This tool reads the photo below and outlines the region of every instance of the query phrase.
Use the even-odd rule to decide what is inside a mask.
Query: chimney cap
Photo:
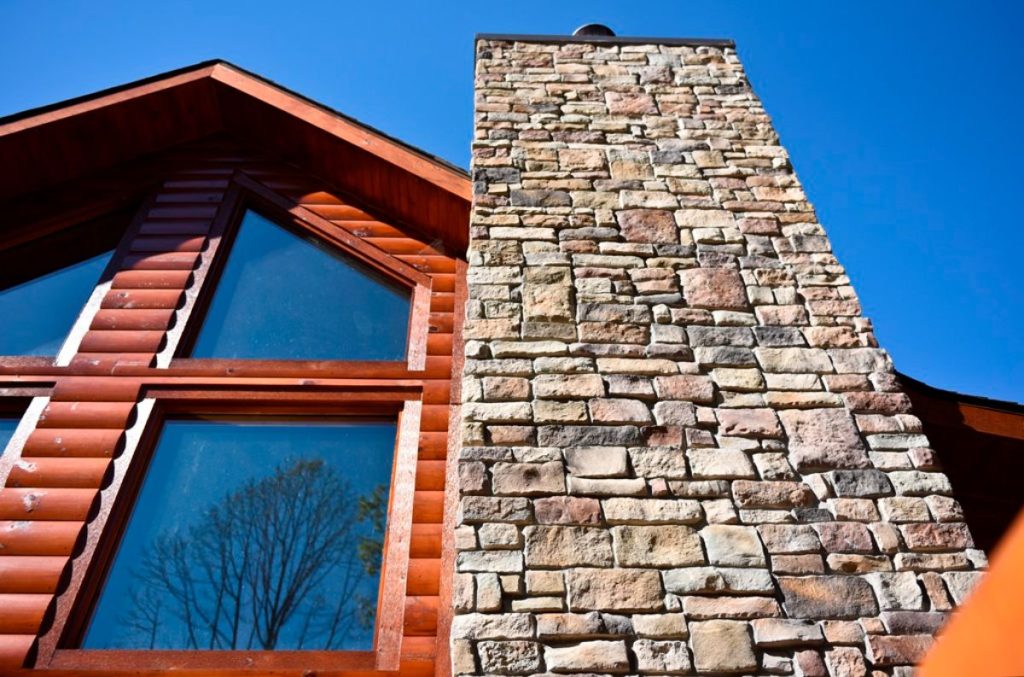
[[[613,30],[603,24],[595,23],[588,23],[579,27],[573,32],[573,36],[593,36],[612,37],[616,35]]]

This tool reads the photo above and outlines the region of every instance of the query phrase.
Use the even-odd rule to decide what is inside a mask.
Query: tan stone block
[[[529,398],[530,392],[530,385],[528,380],[524,378],[506,377],[486,377],[481,380],[484,398],[491,401],[514,400],[524,400]]]
[[[585,404],[581,402],[562,402],[547,400],[538,400],[533,403],[534,418],[536,423],[579,422],[586,422],[588,418]]]
[[[708,449],[689,449],[686,453],[689,462],[692,475],[695,479],[715,479],[752,478],[756,477],[756,472],[748,455],[744,451],[713,448]]]
[[[533,379],[534,395],[539,398],[562,399],[599,397],[604,395],[604,382],[599,374],[541,374]]]
[[[659,398],[663,400],[680,400],[703,404],[709,404],[713,402],[714,394],[714,385],[711,379],[706,376],[682,374],[670,376],[659,376],[654,379],[654,385]]]
[[[651,414],[646,405],[639,400],[616,398],[600,398],[589,401],[590,418],[595,422],[610,423],[646,423],[651,421]]]
[[[873,664],[878,666],[913,665],[921,661],[933,643],[934,639],[931,635],[910,635],[900,636],[872,635],[867,638],[869,657]]]
[[[564,450],[567,468],[572,475],[580,477],[623,477],[627,475],[627,455],[625,447],[571,447]]]
[[[594,479],[569,476],[568,481],[569,493],[574,495],[607,496],[639,496],[646,495],[647,487],[645,480],[641,478],[621,479]]]
[[[699,532],[706,547],[709,563],[726,566],[766,566],[764,550],[756,529],[752,527],[715,524],[706,527]]]
[[[536,642],[515,640],[513,641],[482,641],[477,644],[477,650],[480,657],[481,667],[485,673],[496,674],[526,674],[537,671],[540,665],[540,653]]]
[[[661,638],[679,638],[686,639],[689,635],[685,615],[681,613],[668,613],[666,614],[637,614],[632,617],[633,630],[638,637]]]
[[[777,438],[782,436],[783,432],[776,415],[772,409],[762,408],[719,408],[716,412],[719,423],[720,434],[747,437]]]
[[[492,487],[495,494],[516,495],[558,494],[565,492],[565,477],[564,468],[561,462],[549,462],[547,463],[496,463],[492,468]]]
[[[810,576],[806,577],[781,577],[777,579],[785,600],[785,609],[790,616],[796,618],[825,619],[853,619],[877,614],[878,609],[871,586],[862,578],[850,576]]]
[[[528,284],[523,287],[523,299],[524,317],[527,321],[540,322],[564,322],[571,321],[573,315],[572,300],[572,288],[567,285],[532,285]]]
[[[562,149],[558,151],[558,162],[564,168],[572,170],[585,170],[592,171],[604,169],[606,163],[605,154],[601,149]]]
[[[686,642],[675,640],[663,641],[647,639],[637,639],[633,644],[632,649],[637,659],[637,670],[642,674],[650,673],[659,674],[688,674],[691,669],[689,654]]]
[[[700,539],[692,528],[679,525],[666,525],[664,526],[620,526],[612,528],[616,560],[620,566],[667,567],[687,566],[705,563]]]
[[[629,569],[623,568],[607,569],[569,569],[567,576],[568,592],[570,609],[586,611],[593,610],[617,612],[631,612],[658,611],[664,608],[663,593],[660,576],[657,571],[648,569]]]
[[[789,439],[789,450],[798,471],[839,468],[867,468],[870,463],[860,437],[849,413],[840,409],[812,409],[808,410],[783,410],[779,415]]]
[[[761,371],[755,368],[730,368],[720,367],[712,370],[712,379],[720,389],[743,392],[758,392],[765,390],[765,381]]]
[[[811,506],[816,503],[816,497],[809,487],[801,482],[758,482],[742,480],[736,480],[733,484],[733,495],[738,507],[745,508],[790,508]]]
[[[690,307],[716,309],[739,309],[746,308],[748,304],[745,287],[738,271],[726,268],[694,268],[681,271],[680,276],[686,300]]]
[[[610,91],[605,93],[605,99],[609,112],[614,115],[637,116],[658,114],[658,109],[652,96],[641,92],[626,92]]]
[[[531,639],[534,633],[535,621],[531,614],[463,614],[454,616],[452,620],[452,637],[458,639],[480,640],[485,639]]]
[[[631,242],[658,243],[679,244],[679,233],[672,212],[664,210],[644,209],[633,209],[616,212],[616,218],[624,240]]]
[[[625,643],[620,641],[596,640],[579,643],[571,647],[544,647],[544,658],[548,670],[555,673],[625,673],[629,671],[629,660]]]
[[[736,220],[732,213],[724,210],[708,209],[683,209],[675,212],[675,221],[680,227],[689,228],[730,228],[736,226]]]
[[[833,371],[832,364],[826,352],[820,349],[796,347],[772,348],[755,348],[758,360],[765,371],[777,373],[807,373],[826,374]]]
[[[612,537],[605,529],[597,528],[559,526],[533,526],[524,528],[526,565],[532,567],[609,566],[613,563],[612,544]]]
[[[685,499],[647,499],[625,498],[609,498],[601,501],[606,522],[613,524],[670,523],[690,524],[699,522],[703,517],[699,502]]]
[[[534,503],[534,511],[537,521],[541,524],[564,524],[595,525],[600,523],[600,504],[596,499],[565,496],[555,496],[536,499]]]
[[[732,673],[756,671],[758,664],[747,623],[732,621],[713,620],[691,624],[691,642],[694,654],[694,666],[698,672],[719,673]]]

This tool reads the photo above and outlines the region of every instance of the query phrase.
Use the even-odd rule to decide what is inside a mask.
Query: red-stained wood
[[[441,563],[439,559],[433,558],[410,559],[407,590],[407,594],[413,596],[435,596],[439,593],[441,570]]]
[[[122,271],[135,272],[177,272],[190,271],[195,268],[199,260],[199,253],[185,252],[175,252],[159,254],[134,254],[125,258],[122,263]]]
[[[444,491],[416,491],[413,518],[414,523],[440,523],[443,517]]]
[[[412,527],[410,553],[410,558],[439,558],[441,553],[441,543],[442,529],[440,523],[414,523]]]
[[[409,492],[414,487],[417,459],[418,432],[420,428],[422,404],[418,401],[406,402],[399,418],[388,515],[388,527],[385,541],[376,624],[376,668],[386,670],[394,670],[399,666],[405,616],[397,602],[405,596],[408,575],[411,529],[416,507],[415,492]]]
[[[0,670],[4,670],[9,674],[15,674],[15,670],[22,667],[25,659],[36,639],[36,632],[20,635],[10,634],[0,634]]]
[[[145,309],[104,309],[97,312],[90,325],[90,330],[117,331],[159,331],[161,335],[171,326],[174,318],[174,311],[166,309],[149,310]]]
[[[38,426],[42,428],[82,428],[123,429],[127,427],[134,409],[134,402],[51,402],[45,409],[39,419]]]
[[[118,401],[133,402],[137,399],[141,384],[141,380],[130,378],[86,377],[78,378],[64,378],[57,382],[51,393],[51,401],[92,402],[114,402]]]
[[[22,634],[34,632],[39,626],[51,598],[49,594],[0,594],[0,608],[3,612],[0,616],[0,634]]]
[[[416,489],[430,491],[444,491],[446,467],[445,462],[441,460],[421,460],[417,463],[416,474]]]
[[[0,543],[4,556],[36,555],[49,556],[67,556],[71,554],[74,545],[81,531],[81,523],[62,521],[23,520],[13,521],[0,520]]]
[[[164,339],[165,331],[127,330],[103,330],[101,331],[91,331],[85,335],[79,345],[79,350],[83,352],[98,353],[157,353]]]
[[[23,453],[20,462],[16,463],[8,475],[7,487],[85,489],[95,490],[100,487],[111,463],[108,458],[56,458],[27,456]]]
[[[101,307],[105,309],[176,309],[180,304],[183,298],[182,292],[175,290],[133,290],[119,289],[110,291],[103,299]]]
[[[459,504],[459,481],[458,462],[461,446],[461,439],[456,433],[448,437],[448,452],[446,460],[444,514],[443,519],[439,565],[439,609],[437,623],[436,641],[438,646],[444,648],[438,654],[434,664],[434,677],[449,677],[452,673],[451,654],[448,649],[454,612],[453,592],[456,551],[454,537],[457,527]],[[452,341],[452,375],[445,401],[449,404],[449,430],[458,430],[461,422],[462,378],[464,364],[463,337],[464,308],[468,294],[467,283],[467,262],[459,261],[457,266],[458,280],[455,290],[451,297],[450,311],[454,313]],[[442,399],[442,393],[430,392],[431,401]]]
[[[0,593],[33,594],[51,594],[56,591],[60,577],[67,563],[66,558],[59,556],[21,556],[17,557],[0,557]]]
[[[37,428],[30,433],[22,452],[22,457],[87,457],[108,458],[112,457],[125,437],[123,429],[44,428]],[[75,463],[66,460],[61,463],[71,466]]]
[[[48,486],[25,488],[8,486],[0,494],[0,520],[18,520],[28,518],[40,520],[59,520],[84,521],[88,515],[98,494],[98,489],[64,488],[55,488]]]
[[[123,270],[115,275],[112,281],[112,289],[176,289],[185,288],[190,285],[192,274],[191,270]]]
[[[411,595],[406,597],[405,606],[405,634],[416,636],[431,636],[436,634],[439,600],[438,596],[415,596]]]
[[[67,366],[56,366],[44,359],[0,359],[0,377],[19,383],[53,383],[50,403],[28,436],[0,498],[0,595],[41,596],[55,605],[54,623],[40,629],[40,619],[26,613],[20,620],[38,637],[38,665],[55,674],[110,674],[114,664],[133,674],[164,674],[176,666],[199,675],[216,664],[219,674],[232,674],[232,656],[185,660],[182,652],[80,652],[61,642],[64,629],[76,612],[78,595],[96,596],[100,563],[112,557],[110,532],[124,522],[109,515],[110,505],[96,503],[99,488],[115,497],[121,483],[109,459],[121,453],[140,398],[154,396],[164,410],[215,414],[377,414],[415,405],[419,412],[414,426],[406,414],[399,452],[412,483],[391,500],[387,552],[398,560],[384,565],[377,651],[370,659],[325,651],[324,661],[305,651],[300,659],[282,652],[249,656],[269,674],[371,674],[387,668],[403,675],[436,675],[447,663],[446,615],[441,609],[451,565],[441,562],[448,466],[451,389],[463,300],[458,295],[459,264],[439,241],[418,234],[437,226],[389,218],[390,210],[369,206],[361,189],[342,194],[289,167],[256,156],[220,139],[184,152],[164,177],[117,258],[111,288],[90,318],[78,351]],[[415,288],[407,362],[383,363],[169,359],[170,368],[155,368],[157,357],[169,349],[169,338],[196,321],[194,298],[217,282],[204,272],[219,255],[211,244],[238,213],[223,209],[240,177],[251,178],[247,193],[290,213],[302,227],[409,280]],[[21,664],[37,637],[17,632],[0,636],[0,666]],[[139,414],[144,446],[153,442],[154,424]],[[96,568],[88,566],[92,552],[101,555]],[[52,597],[63,576],[62,596]],[[397,466],[393,487],[402,487]],[[71,552],[84,553],[70,563]]]

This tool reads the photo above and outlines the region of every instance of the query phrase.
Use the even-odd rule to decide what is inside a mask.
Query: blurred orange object
[[[1024,512],[1021,512],[994,552],[988,572],[963,606],[956,611],[921,664],[918,674],[924,677],[1017,677],[1024,676],[1024,566]]]

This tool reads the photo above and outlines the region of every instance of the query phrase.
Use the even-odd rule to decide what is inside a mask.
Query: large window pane
[[[277,225],[251,210],[245,214],[192,353],[193,357],[214,358],[388,360],[404,360],[410,308],[410,291],[330,246]]]
[[[8,286],[0,291],[0,355],[20,355],[49,356],[56,355],[68,333],[99,280],[111,257],[113,251],[107,251],[40,276]]]
[[[26,242],[0,252],[0,355],[55,356],[102,276],[135,208],[126,208]]]
[[[15,431],[20,419],[6,416],[0,414],[0,453],[4,453],[3,452]]]
[[[238,650],[371,650],[396,431],[393,421],[309,420],[270,421],[240,420],[173,420],[166,422],[83,642],[83,648]]]

